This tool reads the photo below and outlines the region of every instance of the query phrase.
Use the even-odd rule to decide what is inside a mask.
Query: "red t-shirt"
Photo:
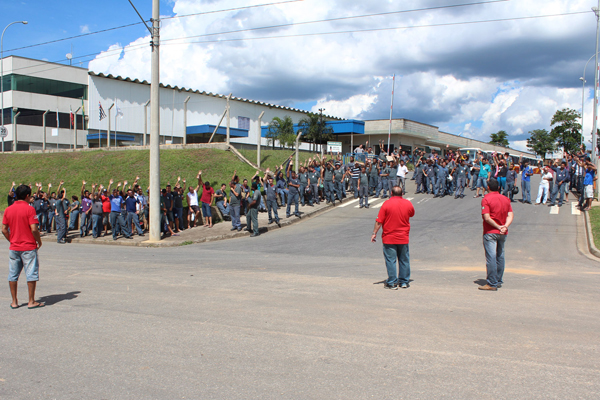
[[[382,224],[382,242],[385,244],[409,244],[410,223],[409,219],[415,215],[415,209],[411,202],[398,196],[394,196],[384,202],[380,210],[376,221]]]
[[[489,214],[492,220],[501,226],[505,224],[509,213],[512,212],[512,206],[509,199],[498,192],[491,192],[482,199],[482,215]],[[483,224],[483,234],[500,234],[500,231],[489,224],[484,219]]]
[[[201,202],[209,204],[210,202],[211,204],[211,198],[214,193],[215,193],[212,187],[211,187],[208,189],[207,190],[204,186],[201,197]]]
[[[101,197],[103,213],[104,212],[110,213],[111,211],[111,205],[109,197],[102,195]]]
[[[5,210],[2,223],[8,226],[10,233],[10,245],[9,249],[15,251],[29,251],[37,249],[37,244],[32,233],[30,225],[38,224],[39,222],[34,208],[24,201],[17,201]]]

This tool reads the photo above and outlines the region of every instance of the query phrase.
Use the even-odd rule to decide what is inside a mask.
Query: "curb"
[[[589,214],[588,212],[583,212],[584,216],[585,226],[586,235],[588,248],[591,254],[598,258],[600,258],[600,252],[596,247],[594,243],[593,236]]]
[[[115,246],[144,247],[148,248],[177,247],[185,245],[195,244],[245,237],[249,237],[251,233],[243,231],[237,232],[238,231],[225,234],[205,237],[198,239],[180,242],[170,242],[164,241],[153,243],[146,241],[139,242],[125,241],[120,240],[112,242],[108,241],[96,242],[91,242],[86,239],[72,238],[68,241],[71,243]],[[304,220],[318,216],[336,207],[330,204],[327,206],[313,212],[305,215],[300,218],[295,218],[284,221],[281,222],[281,228],[276,225],[266,226],[262,226],[258,229],[261,234],[286,227],[287,226],[301,222]]]

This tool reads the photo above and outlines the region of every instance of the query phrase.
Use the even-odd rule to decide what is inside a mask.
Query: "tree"
[[[533,152],[542,157],[545,157],[546,153],[553,152],[556,148],[556,141],[548,131],[544,129],[537,129],[529,132],[530,136],[527,140],[527,147],[533,151]]]
[[[326,121],[323,120],[321,114],[313,113],[308,113],[306,117],[302,118],[299,122],[299,128],[303,133],[302,137],[304,141],[315,144],[321,144],[333,138],[333,130],[330,126],[326,125]]]
[[[505,147],[509,147],[508,134],[503,130],[501,130],[496,133],[492,133],[490,136],[490,140],[491,139],[489,143]]]
[[[269,142],[272,143],[273,149],[275,149],[275,141],[277,140],[281,146],[288,146],[293,147],[295,140],[294,126],[292,118],[290,116],[286,116],[282,119],[276,116],[269,124],[266,136]]]
[[[552,130],[550,134],[555,141],[558,142],[558,146],[563,148],[567,152],[574,152],[578,151],[581,143],[581,125],[578,121],[582,116],[575,110],[566,108],[561,110],[556,111],[551,121]]]

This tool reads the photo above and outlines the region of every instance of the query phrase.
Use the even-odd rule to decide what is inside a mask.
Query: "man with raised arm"
[[[8,279],[12,300],[10,307],[15,310],[20,306],[17,298],[18,280],[20,273],[24,268],[27,281],[29,294],[28,309],[44,307],[44,303],[36,302],[35,297],[36,284],[39,279],[39,271],[38,250],[43,245],[38,228],[38,220],[34,209],[30,206],[31,188],[25,185],[20,185],[15,189],[16,201],[4,211],[2,232],[5,238],[10,242],[9,253],[9,275]]]

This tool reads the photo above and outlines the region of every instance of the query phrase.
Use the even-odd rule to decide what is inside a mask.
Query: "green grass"
[[[589,214],[595,246],[600,249],[600,207],[592,207],[589,212]]]
[[[5,193],[0,198],[0,211],[7,207],[7,194],[13,181],[17,184],[32,184],[34,188],[36,182],[41,182],[46,192],[48,183],[52,183],[52,191],[56,190],[60,181],[64,179],[68,197],[76,194],[79,198],[82,181],[86,180],[88,190],[93,182],[107,186],[111,178],[115,180],[114,188],[117,182],[126,180],[131,184],[137,175],[140,176],[140,184],[145,190],[149,185],[149,150],[135,150],[110,152],[100,150],[84,152],[41,154],[24,153],[20,154],[0,154],[0,190]],[[222,183],[228,183],[235,169],[240,178],[251,178],[256,170],[240,160],[231,152],[213,149],[185,149],[183,150],[161,150],[161,188],[168,183],[175,185],[178,176],[187,180],[187,185],[196,185],[196,176],[199,170],[203,170],[203,179],[208,180],[216,191]],[[288,150],[265,151],[263,168],[274,169],[275,165],[280,165],[292,152]],[[252,162],[252,151],[243,152]],[[254,162],[256,159],[256,152],[254,152]]]

